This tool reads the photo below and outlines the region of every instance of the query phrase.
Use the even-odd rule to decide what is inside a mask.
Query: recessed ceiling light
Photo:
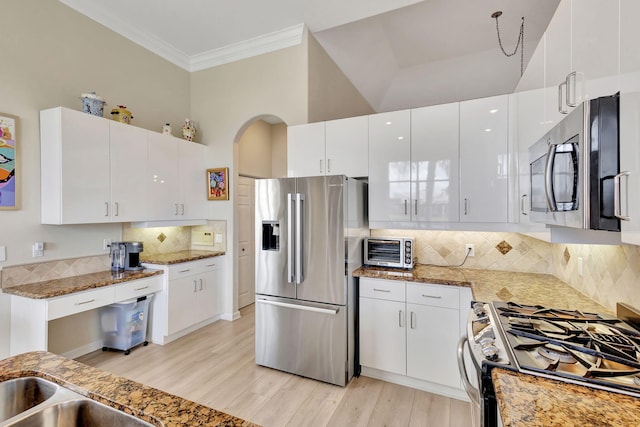
[[[403,136],[399,136],[398,139],[398,140],[402,140],[405,138]]]
[[[483,130],[486,132],[490,132],[493,130],[490,128],[488,128]]]
[[[390,121],[385,122],[386,125],[390,125],[393,123]]]
[[[496,109],[493,109],[489,111],[489,113],[494,114],[498,112],[500,110]]]

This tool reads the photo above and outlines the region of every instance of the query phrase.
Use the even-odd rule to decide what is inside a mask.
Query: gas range
[[[615,317],[608,315],[519,304],[511,302],[493,302],[493,306],[498,317],[502,335],[506,340],[505,346],[515,367],[520,371],[555,378],[632,395],[640,397],[640,332],[631,325]]]

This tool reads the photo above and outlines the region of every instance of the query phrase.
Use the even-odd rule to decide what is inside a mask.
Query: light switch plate
[[[221,243],[223,242],[223,238],[222,234],[218,233],[216,233],[215,236],[215,243]]]

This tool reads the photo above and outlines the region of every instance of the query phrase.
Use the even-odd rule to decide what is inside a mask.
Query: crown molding
[[[304,24],[300,24],[231,45],[190,56],[177,49],[173,46],[133,26],[126,23],[114,15],[90,2],[86,2],[82,0],[58,0],[62,3],[170,62],[190,72],[197,71],[251,57],[300,44],[302,40],[304,31]]]
[[[191,66],[190,71],[198,71],[266,53],[301,44],[304,32],[304,24],[299,24],[284,29],[220,48],[201,53],[190,57]]]
[[[172,63],[188,71],[190,70],[190,61],[188,56],[171,45],[157,38],[126,23],[114,15],[103,9],[95,6],[93,2],[86,2],[82,0],[58,0],[62,3],[126,38]]]

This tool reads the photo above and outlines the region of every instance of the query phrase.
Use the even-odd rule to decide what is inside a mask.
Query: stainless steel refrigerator
[[[351,273],[362,264],[362,239],[368,235],[366,183],[340,175],[302,178],[263,179],[256,181],[256,305],[255,310],[256,364],[335,384],[344,386],[354,374],[354,301],[355,283]]]

